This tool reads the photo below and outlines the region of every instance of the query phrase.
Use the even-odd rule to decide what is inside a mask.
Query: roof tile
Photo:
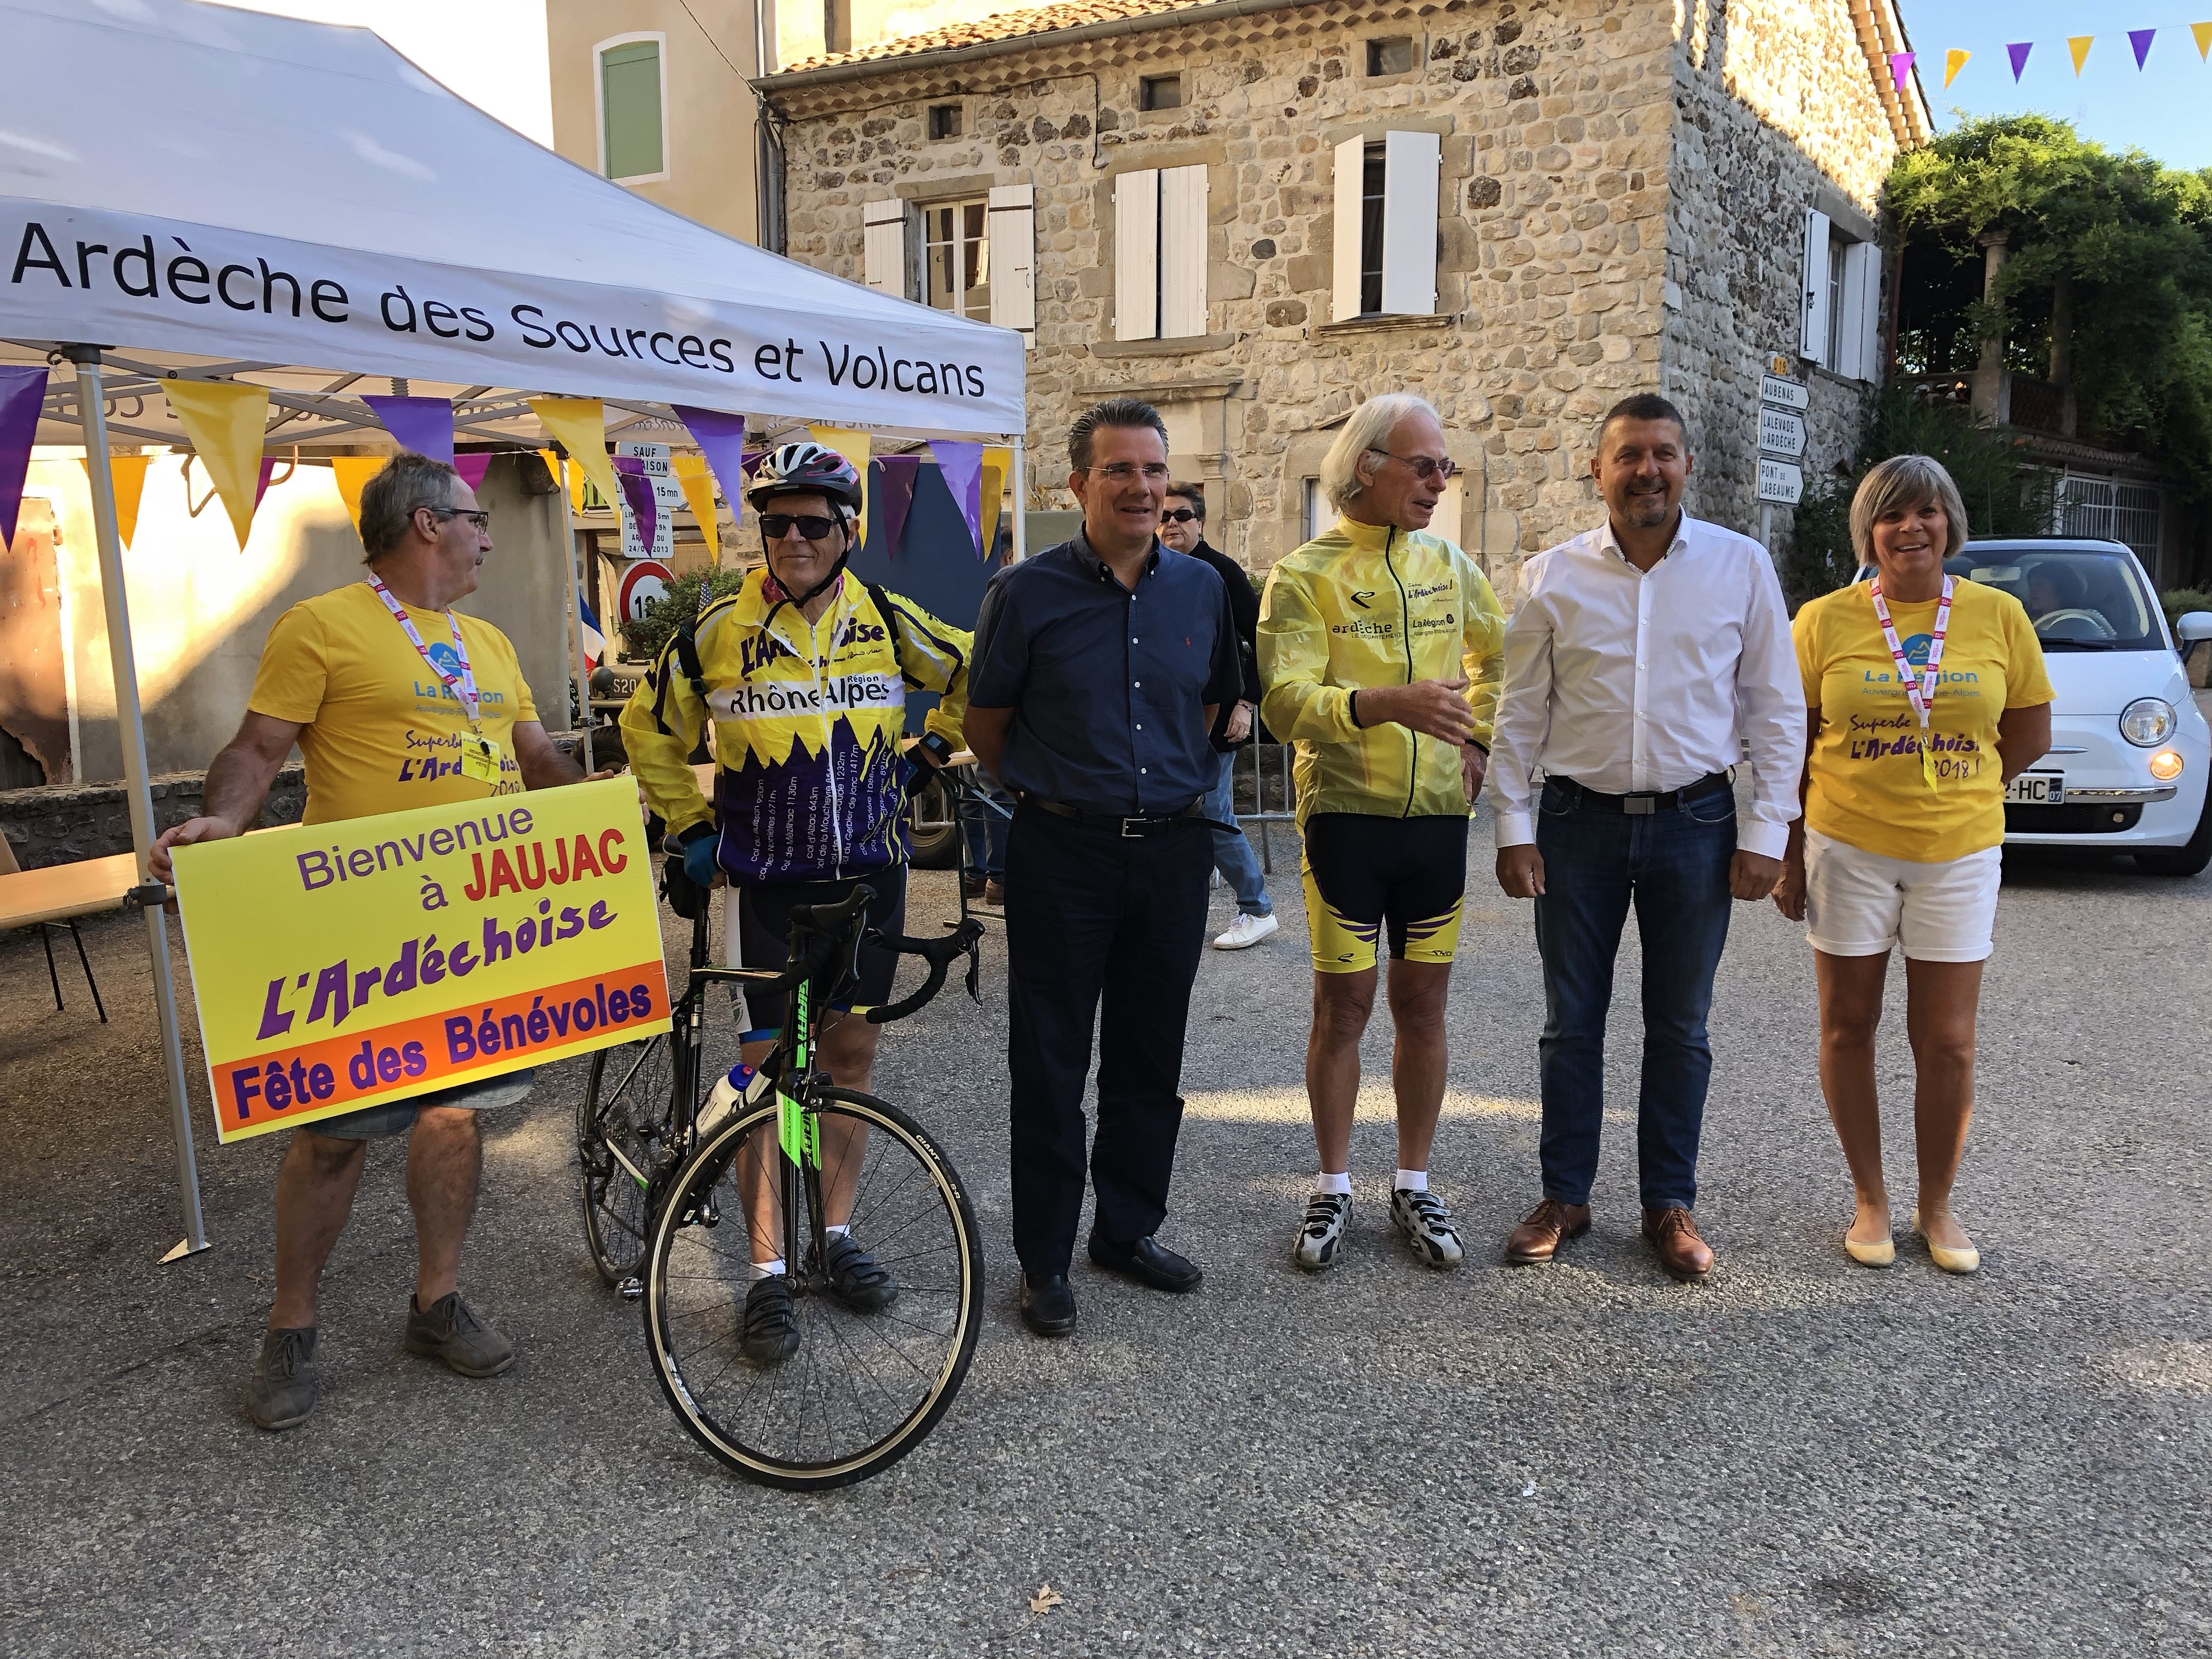
[[[1100,22],[1146,16],[1213,3],[1215,0],[1062,0],[1062,3],[1002,13],[921,33],[885,40],[852,52],[820,56],[787,66],[786,72],[795,73],[846,64],[895,58],[1048,33]]]

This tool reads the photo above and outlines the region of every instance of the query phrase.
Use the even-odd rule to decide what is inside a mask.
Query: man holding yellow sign
[[[469,1376],[496,1376],[513,1364],[513,1346],[460,1300],[456,1274],[482,1167],[476,1111],[523,1098],[534,1061],[667,1015],[657,918],[632,790],[620,783],[525,808],[520,793],[584,781],[540,725],[511,643],[495,627],[449,609],[475,590],[490,541],[487,515],[453,467],[403,453],[369,481],[361,498],[368,580],[295,605],[273,627],[240,728],[208,771],[203,815],[164,832],[152,853],[155,878],[178,881],[222,1139],[298,1125],[276,1186],[276,1291],[248,1399],[253,1421],[272,1431],[303,1422],[316,1402],[317,1291],[321,1268],[346,1222],[370,1140],[410,1131],[406,1186],[417,1232],[418,1272],[404,1343]],[[302,827],[243,840],[295,743],[304,756],[308,793]]]

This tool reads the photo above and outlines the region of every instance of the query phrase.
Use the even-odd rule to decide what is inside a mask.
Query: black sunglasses
[[[488,532],[491,515],[489,510],[477,509],[460,509],[453,507],[423,505],[415,510],[428,511],[443,519],[466,518],[479,532]]]
[[[826,538],[832,530],[843,522],[841,519],[810,514],[765,514],[758,518],[761,532],[767,541],[773,542],[783,540],[795,524],[802,537],[811,542]]]
[[[1160,520],[1164,523],[1185,523],[1197,520],[1200,515],[1194,510],[1186,508],[1163,511]]]

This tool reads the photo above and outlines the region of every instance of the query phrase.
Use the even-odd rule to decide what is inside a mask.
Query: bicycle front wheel
[[[982,1269],[973,1212],[956,1174],[925,1132],[898,1108],[855,1091],[823,1090],[810,1103],[811,1140],[820,1147],[819,1180],[784,1181],[773,1099],[724,1126],[690,1159],[652,1222],[644,1313],[647,1340],[664,1393],[686,1429],[722,1463],[761,1483],[796,1490],[842,1486],[882,1471],[919,1443],[952,1402],[973,1356],[981,1322]],[[787,1268],[799,1340],[795,1352],[775,1362],[748,1359],[741,1340],[754,1231],[765,1239],[786,1237],[777,1189],[795,1192],[801,1210],[790,1235],[813,1242]],[[895,1294],[848,1306],[818,1255],[824,1226],[841,1225],[895,1280]]]

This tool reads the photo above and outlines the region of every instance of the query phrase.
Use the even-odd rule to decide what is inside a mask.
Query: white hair
[[[1359,464],[1368,454],[1386,455],[1390,434],[1405,417],[1421,412],[1440,420],[1432,406],[1417,395],[1401,392],[1376,396],[1362,404],[1346,421],[1322,464],[1320,483],[1329,501],[1340,511],[1347,510],[1368,483],[1360,474]]]

